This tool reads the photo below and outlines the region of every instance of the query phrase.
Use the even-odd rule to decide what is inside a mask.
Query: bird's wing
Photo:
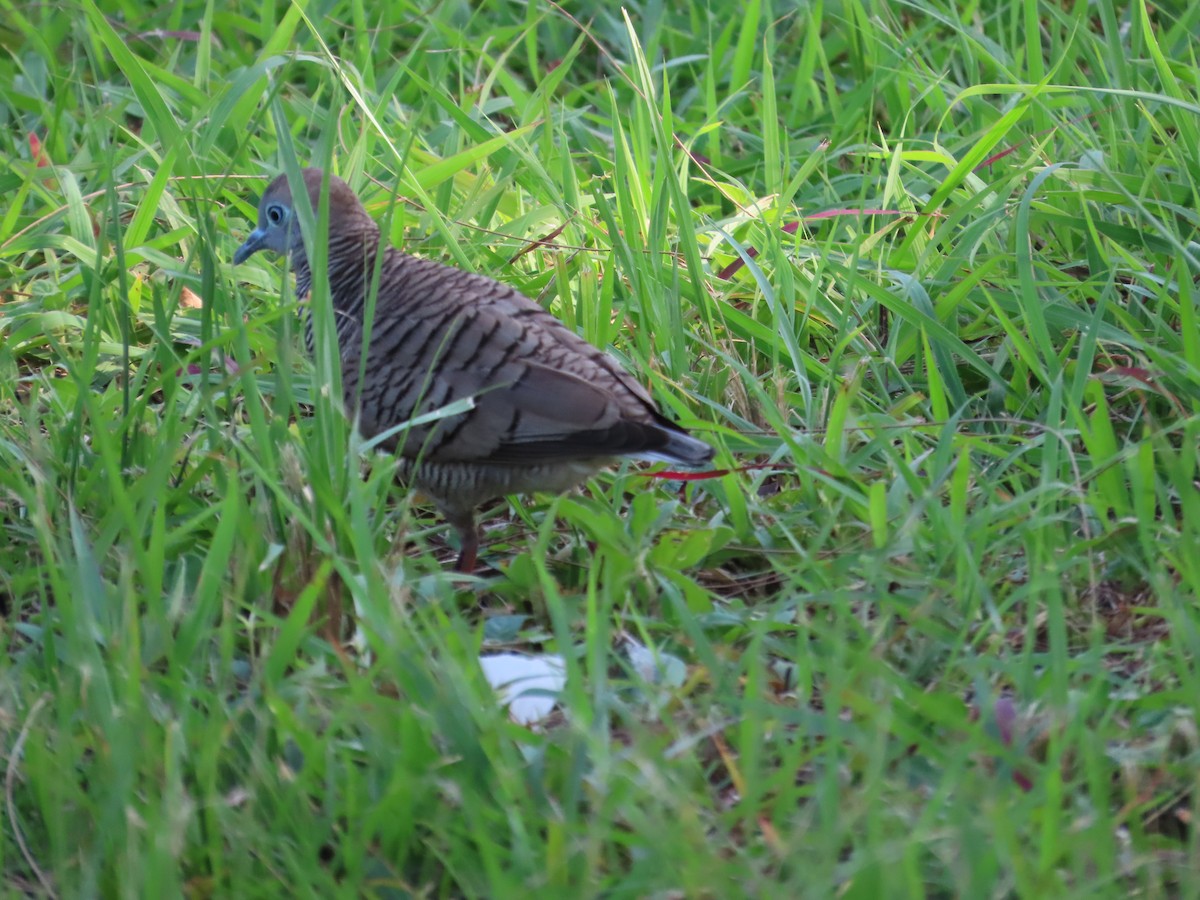
[[[650,452],[665,439],[663,429],[680,431],[656,413],[648,394],[612,358],[587,343],[527,298],[493,281],[447,269],[459,277],[438,283],[438,293],[424,296],[421,304],[389,302],[377,309],[361,392],[357,388],[358,355],[350,353],[345,362],[348,399],[359,411],[361,429],[370,436],[467,397],[472,398],[473,410],[403,431],[388,443],[404,455],[442,461],[472,461],[517,464]],[[408,300],[408,292],[394,292],[392,297]]]
[[[467,370],[450,377],[460,381],[455,392],[468,393],[473,387],[475,408],[437,436],[441,439],[430,450],[433,459],[461,461],[476,460],[500,464],[530,464],[572,459],[599,458],[655,451],[665,443],[666,435],[657,415],[635,398],[603,379],[592,382],[572,373],[528,360],[508,367],[512,377],[506,380],[490,379],[484,385],[477,377],[479,372]]]

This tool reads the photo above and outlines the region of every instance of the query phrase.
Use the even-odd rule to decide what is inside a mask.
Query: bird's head
[[[294,207],[292,194],[286,175],[282,173],[272,181],[262,196],[258,210],[258,224],[234,254],[233,264],[240,264],[260,250],[270,250],[282,254],[291,253],[294,263],[307,262],[298,214]],[[375,226],[349,185],[335,176],[329,176],[329,231],[331,235],[340,235],[357,227],[374,230]],[[320,168],[306,168],[301,171],[314,213],[319,209],[323,172]]]

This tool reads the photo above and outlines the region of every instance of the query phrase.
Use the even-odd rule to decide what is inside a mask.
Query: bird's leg
[[[502,576],[501,572],[486,562],[480,563],[478,559],[478,553],[480,546],[480,532],[474,519],[474,510],[470,509],[464,513],[458,513],[448,518],[449,523],[454,526],[458,534],[460,543],[460,554],[453,569],[458,573],[488,580]]]
[[[479,545],[479,534],[472,515],[469,511],[468,514],[456,516],[449,521],[458,531],[461,547],[459,556],[454,569],[461,573],[472,574],[476,568]]]

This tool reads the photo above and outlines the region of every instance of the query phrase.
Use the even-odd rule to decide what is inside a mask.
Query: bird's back
[[[645,390],[628,376],[610,356],[593,347],[524,295],[498,281],[388,249],[384,251],[365,360],[361,354],[367,277],[338,276],[331,264],[330,279],[343,357],[343,381],[348,408],[358,410],[362,433],[372,436],[468,397],[474,402],[472,410],[402,431],[388,443],[403,456],[431,463],[484,463],[496,466],[532,466],[633,454],[699,465],[711,458],[711,449],[659,415]]]

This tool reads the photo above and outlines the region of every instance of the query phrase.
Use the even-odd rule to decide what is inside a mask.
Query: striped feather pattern
[[[492,279],[380,246],[379,230],[348,185],[330,177],[328,275],[341,357],[346,406],[366,436],[373,436],[469,396],[475,405],[469,412],[401,430],[389,443],[401,459],[400,474],[430,496],[462,534],[464,553],[459,567],[474,566],[474,507],[496,496],[538,490],[562,492],[618,456],[661,459],[692,466],[709,462],[713,450],[659,414],[647,392],[609,356],[586,342],[527,297]],[[261,246],[290,251],[300,296],[308,295],[312,275],[295,222],[285,176],[273,181],[260,204],[259,244],[248,241],[238,253],[242,259]],[[364,321],[368,289],[380,253],[378,291],[369,330]],[[308,168],[303,172],[314,210],[318,208],[322,171]],[[286,211],[288,231],[278,236],[270,229],[278,209]],[[311,320],[306,335],[312,347]]]

